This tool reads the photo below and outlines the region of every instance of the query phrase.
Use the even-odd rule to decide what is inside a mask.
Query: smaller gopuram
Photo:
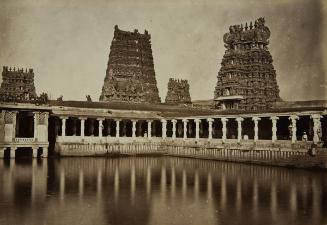
[[[34,74],[33,69],[28,69],[10,68],[4,65],[2,75],[2,81],[0,89],[0,101],[9,102],[7,101],[25,102],[34,101],[37,97],[34,84]]]
[[[132,102],[137,103],[141,102],[148,103],[161,103],[156,81],[151,45],[151,37],[147,30],[145,30],[144,34],[139,33],[136,29],[132,32],[120,30],[116,24],[114,32],[114,36],[111,44],[109,58],[105,77],[101,95],[99,101],[111,101]]]
[[[275,102],[280,100],[279,93],[279,88],[276,79],[276,72],[272,64],[273,60],[268,48],[270,34],[270,30],[265,24],[264,18],[259,18],[254,23],[246,24],[243,28],[243,24],[230,26],[229,33],[224,34],[223,38],[226,50],[221,63],[221,68],[217,77],[218,79],[214,94],[215,108],[226,109],[252,110],[263,110],[272,108]]]
[[[191,104],[191,99],[189,89],[189,85],[187,80],[180,79],[176,79],[170,78],[168,84],[168,89],[166,99],[165,98],[165,103],[170,104],[177,104],[175,105],[182,104]]]

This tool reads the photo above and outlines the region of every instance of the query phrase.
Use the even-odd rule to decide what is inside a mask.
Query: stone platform
[[[135,139],[131,138],[123,137],[118,140],[114,138],[100,138],[94,137],[85,139],[81,142],[77,141],[77,137],[70,137],[58,138],[55,150],[59,156],[105,156],[109,157],[118,156],[134,156],[147,155],[185,157],[225,161],[260,164],[268,165],[294,167],[301,168],[316,168],[327,169],[327,149],[319,147],[313,147],[312,142],[299,142],[295,144],[291,144],[286,141],[280,141],[273,143],[266,141],[259,141],[255,143],[250,141],[242,143],[238,143],[234,140],[228,140],[224,143],[220,140],[214,140],[210,141],[204,140],[173,140],[169,138],[163,140],[160,138],[152,138],[151,140],[144,138]]]

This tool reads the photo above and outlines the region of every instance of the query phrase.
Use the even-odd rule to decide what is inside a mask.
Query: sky
[[[146,0],[131,1],[117,0],[0,0],[0,65],[23,68],[33,68],[35,73],[35,82],[37,93],[47,92],[53,100],[63,94],[64,100],[85,100],[85,95],[90,95],[94,101],[98,99],[101,93],[107,65],[110,46],[113,37],[114,27],[117,23],[120,29],[132,31],[137,28],[142,34],[146,28],[151,35],[152,48],[158,88],[162,101],[166,97],[168,78],[173,77],[189,80],[192,100],[213,99],[219,68],[225,51],[223,37],[231,25],[252,21],[264,16],[271,33],[269,49],[274,61],[281,98],[288,101],[301,100],[327,99],[327,44],[323,41],[327,39],[327,0],[208,0],[197,1],[191,0],[168,0],[164,1]]]

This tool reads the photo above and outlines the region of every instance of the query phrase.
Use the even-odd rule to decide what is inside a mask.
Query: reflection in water
[[[80,220],[84,224],[221,224],[327,224],[327,215],[323,214],[327,210],[326,172],[310,171],[219,162],[203,160],[161,157],[157,158],[130,158],[107,159],[103,158],[71,158],[56,160],[0,161],[0,224],[73,224]]]

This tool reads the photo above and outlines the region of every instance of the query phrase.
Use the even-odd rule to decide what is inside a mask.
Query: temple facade
[[[276,101],[280,100],[279,93],[279,88],[276,79],[276,72],[272,64],[273,60],[268,48],[270,34],[270,30],[265,24],[264,18],[259,18],[252,24],[238,25],[230,26],[229,33],[224,34],[223,38],[226,50],[222,60],[221,67],[217,77],[218,79],[214,94],[215,108],[225,109],[256,110],[263,110],[271,108]]]
[[[113,38],[110,49],[109,59],[101,95],[100,97],[100,101],[115,101],[134,102],[157,103],[161,101],[159,95],[155,75],[151,44],[151,35],[145,30],[144,34],[140,34],[137,29],[133,32],[121,31],[116,24]]]
[[[170,78],[168,84],[168,88],[167,95],[165,101],[165,103],[170,104],[191,104],[191,99],[189,89],[189,85],[187,80],[177,79]]]
[[[13,68],[5,66],[4,65],[2,75],[2,81],[0,89],[0,101],[31,101],[36,99],[37,97],[34,84],[34,74],[33,69],[28,69],[30,70],[25,69]]]

